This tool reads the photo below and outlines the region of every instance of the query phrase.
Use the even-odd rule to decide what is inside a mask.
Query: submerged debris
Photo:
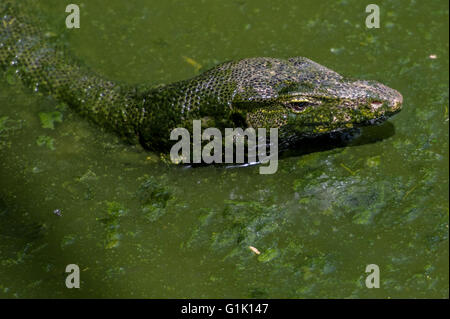
[[[260,255],[261,253],[258,249],[252,246],[249,246],[249,249],[255,253],[255,254]]]
[[[54,111],[52,112],[43,112],[39,113],[39,117],[41,122],[42,127],[45,128],[54,129],[55,125],[55,123],[59,122],[60,124],[62,121],[62,113],[58,111]]]

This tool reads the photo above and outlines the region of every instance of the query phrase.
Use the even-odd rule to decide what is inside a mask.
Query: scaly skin
[[[152,88],[123,86],[106,80],[71,60],[65,50],[54,44],[37,25],[37,23],[9,4],[0,7],[0,67],[13,68],[20,78],[32,88],[47,92],[97,123],[111,128],[132,142],[140,142],[145,148],[153,150],[166,150],[174,142],[169,140],[171,130],[177,127],[191,128],[193,119],[202,119],[202,127],[216,127],[220,129],[227,127],[279,128],[279,138],[282,144],[290,145],[300,139],[348,129],[359,126],[379,123],[401,110],[402,98],[401,93],[374,81],[348,80],[335,72],[303,57],[280,59],[261,57],[223,63],[191,79]]]

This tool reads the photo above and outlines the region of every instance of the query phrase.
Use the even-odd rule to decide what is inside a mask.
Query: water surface
[[[226,168],[213,166],[193,168],[170,165],[157,154],[125,144],[114,135],[92,124],[55,100],[25,88],[13,77],[2,72],[0,80],[0,297],[35,297],[268,298],[448,298],[449,145],[448,130],[448,1],[381,1],[381,29],[365,28],[365,2],[357,1],[201,1],[85,1],[81,3],[81,29],[64,31],[65,4],[55,0],[45,0],[30,8],[56,33],[65,32],[67,44],[74,55],[94,71],[116,81],[128,83],[166,83],[191,77],[219,62],[254,56],[288,57],[306,56],[347,76],[377,80],[400,91],[404,98],[404,110],[380,128],[367,129],[350,145],[303,154],[294,152],[281,158],[275,175],[259,175],[259,167]],[[65,266],[76,263],[81,268],[81,289],[65,288]],[[378,264],[381,272],[381,289],[368,289],[365,285],[367,264]],[[262,254],[256,255],[248,246],[256,247]]]

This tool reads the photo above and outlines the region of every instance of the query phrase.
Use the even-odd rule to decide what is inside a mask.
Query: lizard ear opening
[[[248,126],[246,122],[246,116],[241,113],[236,112],[231,114],[231,119],[235,126],[235,127],[244,128]]]

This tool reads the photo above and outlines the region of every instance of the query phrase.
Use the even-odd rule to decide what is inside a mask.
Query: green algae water
[[[130,84],[159,84],[190,78],[220,62],[256,56],[286,57],[306,56],[349,77],[377,80],[403,93],[403,110],[382,126],[362,129],[361,134],[345,146],[308,151],[296,150],[281,157],[275,175],[260,175],[258,166],[238,167],[213,166],[193,167],[171,165],[160,155],[123,142],[116,135],[93,124],[50,97],[24,87],[12,73],[0,72],[0,298],[83,298],[87,297],[152,298],[449,298],[448,224],[449,220],[448,1],[380,1],[380,29],[367,29],[365,3],[360,1],[174,1],[85,1],[80,3],[81,29],[65,30],[65,2],[48,0],[37,3],[31,1],[29,10],[48,25],[81,63],[108,79]],[[70,263],[80,266],[80,289],[66,289],[66,268]],[[380,288],[366,288],[366,266],[376,263],[380,270]]]

